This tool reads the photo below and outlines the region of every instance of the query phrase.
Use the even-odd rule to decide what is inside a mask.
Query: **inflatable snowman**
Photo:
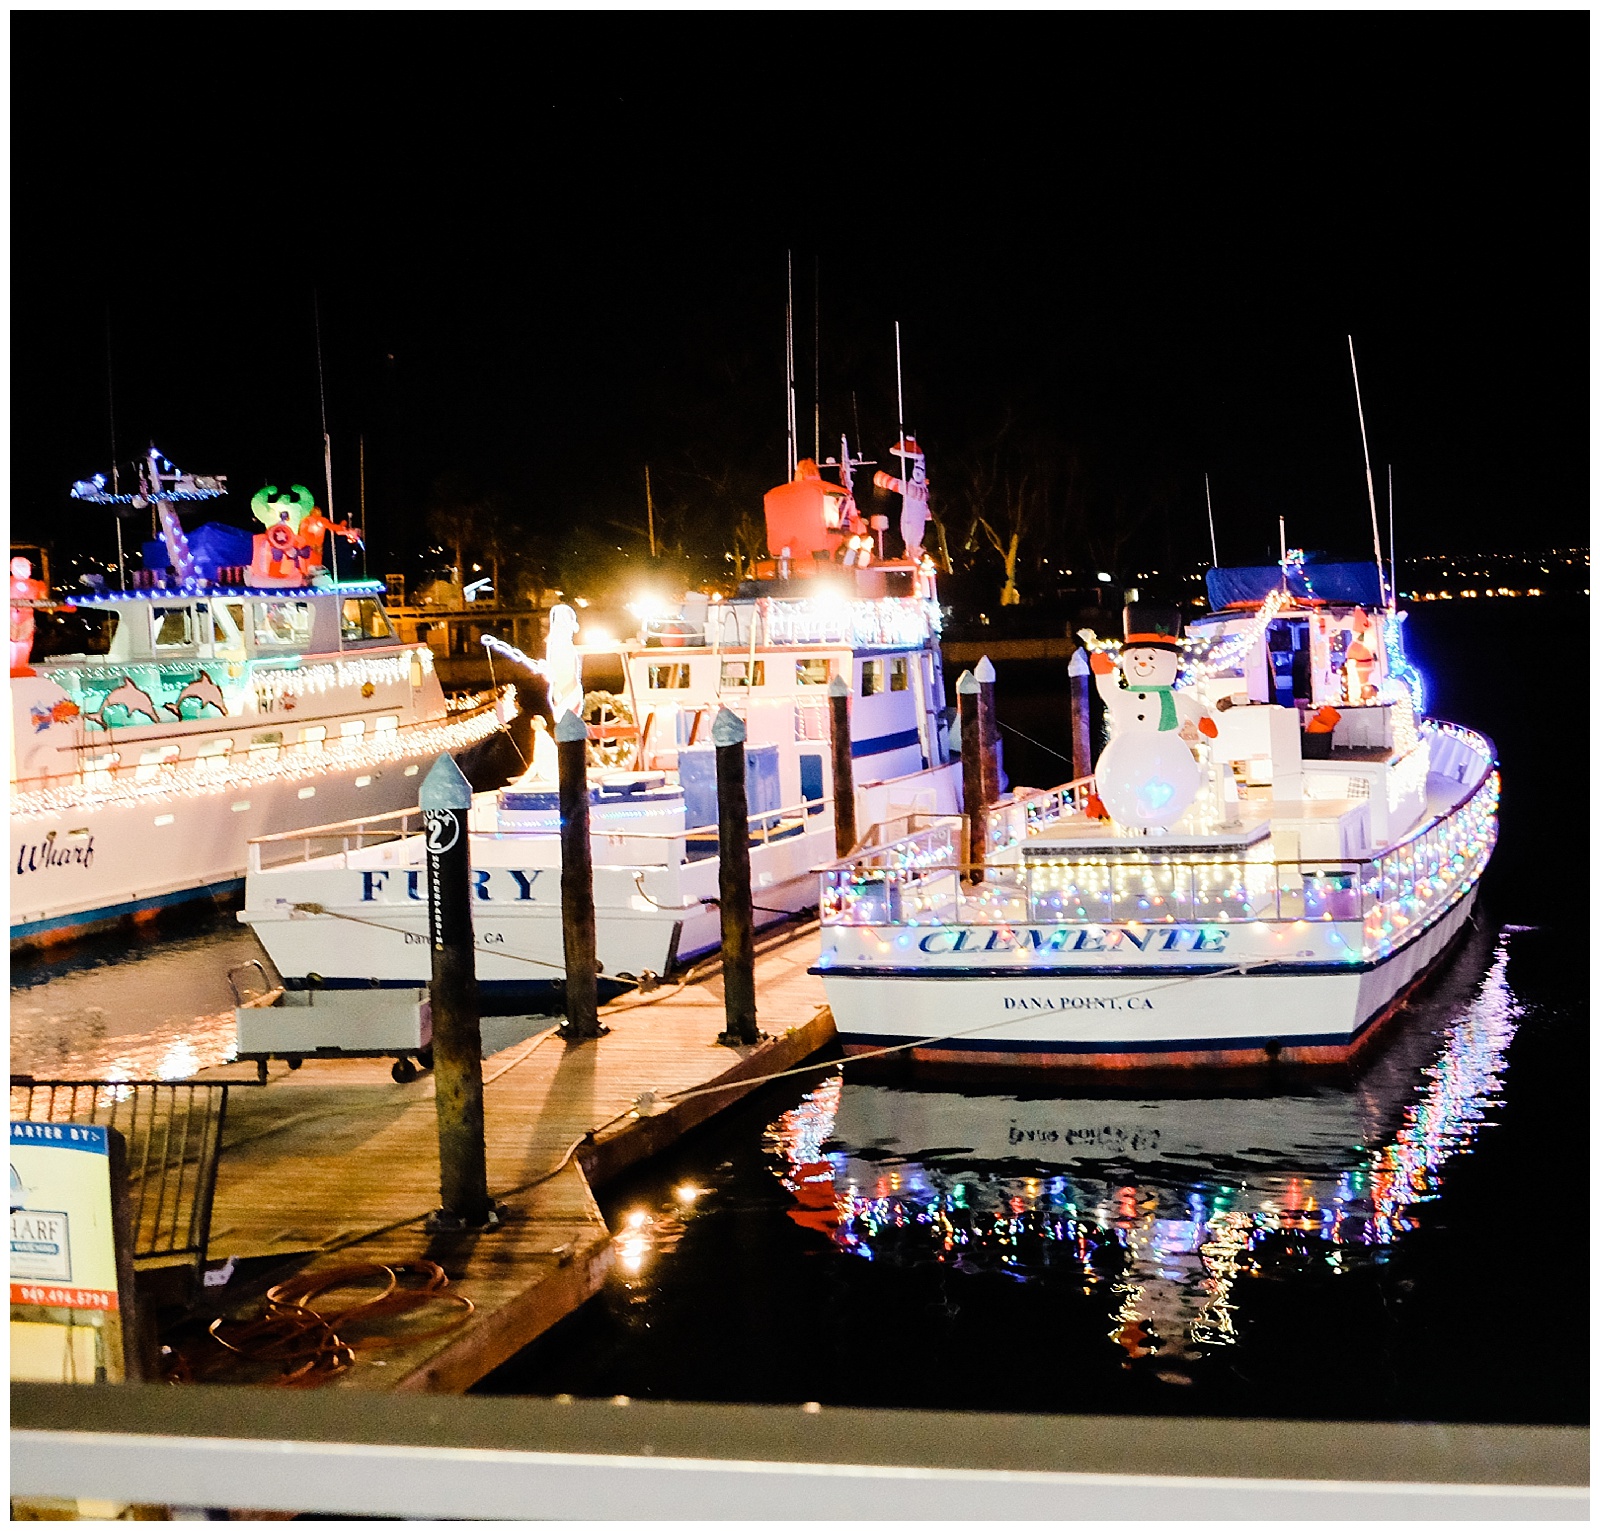
[[[1203,780],[1191,746],[1203,735],[1214,739],[1218,728],[1197,696],[1176,690],[1180,617],[1176,608],[1138,604],[1124,607],[1124,645],[1120,660],[1122,684],[1115,678],[1118,666],[1107,654],[1094,653],[1089,661],[1111,721],[1112,738],[1095,765],[1096,793],[1115,822],[1127,828],[1166,829],[1178,820],[1194,800]]]

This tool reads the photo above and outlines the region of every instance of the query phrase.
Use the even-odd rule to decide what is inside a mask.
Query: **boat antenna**
[[[1393,497],[1392,463],[1387,465],[1388,507],[1390,549],[1390,607],[1391,613],[1395,608],[1397,593],[1397,570],[1395,549]]]
[[[650,553],[652,560],[657,556],[657,550],[654,523],[653,501],[648,462],[644,468],[644,473],[647,507],[647,522]]]
[[[359,508],[362,541],[361,548],[363,572],[364,577],[368,572],[368,559],[367,514],[365,496],[365,472],[364,433],[358,436],[358,474]]]
[[[1380,541],[1373,483],[1359,387],[1359,381],[1353,347],[1353,336],[1347,335],[1363,448],[1365,471],[1371,515],[1375,559],[1380,581],[1380,596],[1384,593],[1384,565]],[[1392,600],[1386,604],[1392,605]]]
[[[1286,538],[1285,519],[1282,515],[1278,516],[1280,533],[1280,567],[1282,571],[1284,587],[1287,591],[1288,581],[1287,577],[1288,567],[1288,556]]]
[[[106,335],[107,375],[113,497],[119,496],[119,484],[115,427],[111,305],[108,298],[106,309]],[[117,547],[119,589],[126,590],[125,558],[120,513],[114,512]]]
[[[1204,476],[1209,529],[1214,569],[1219,567],[1212,505],[1209,487],[1209,475],[1207,471]]]
[[[820,444],[820,255],[814,258],[814,455],[819,464],[821,459]]]
[[[334,519],[334,512],[331,479],[331,442],[327,427],[322,351],[320,337],[320,310],[318,293],[314,290],[314,317],[322,433],[324,452],[326,515],[330,524]],[[337,584],[337,536],[329,539],[333,581]]]
[[[897,399],[899,434],[899,444],[903,446],[905,442],[905,427],[901,351],[900,326],[899,321],[895,321],[896,368],[897,382]]]
[[[788,253],[788,278],[786,312],[786,370],[788,453],[788,479],[793,482],[797,468],[797,424],[795,403],[793,309],[793,262],[791,249]]]

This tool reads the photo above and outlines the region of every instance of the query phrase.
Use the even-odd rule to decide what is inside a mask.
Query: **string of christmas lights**
[[[239,790],[274,782],[288,782],[357,771],[409,758],[459,750],[487,737],[501,725],[493,707],[476,716],[447,722],[421,723],[327,743],[317,754],[291,754],[285,749],[247,751],[237,762],[232,756],[212,756],[191,769],[174,768],[151,780],[79,781],[12,794],[11,809],[13,819],[33,819],[65,812],[93,812],[109,806],[134,806]]]

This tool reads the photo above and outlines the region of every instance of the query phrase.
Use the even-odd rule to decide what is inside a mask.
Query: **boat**
[[[1178,609],[1129,604],[1122,640],[1083,632],[1112,735],[1092,775],[1045,791],[1016,791],[987,806],[976,855],[960,818],[926,819],[895,843],[871,846],[831,864],[821,872],[822,944],[817,966],[845,1050],[902,1049],[927,1066],[1128,1070],[1343,1065],[1354,1059],[1444,955],[1468,921],[1496,839],[1500,778],[1493,743],[1476,731],[1425,716],[1422,680],[1403,652],[1403,620],[1374,565],[1322,563],[1288,549],[1279,565],[1208,571],[1209,609],[1183,635]]]
[[[138,493],[117,493],[100,474],[73,487],[79,502],[156,514],[163,530],[122,589],[92,588],[57,599],[24,559],[12,568],[11,935],[13,949],[51,944],[186,901],[235,895],[243,886],[247,842],[254,836],[415,802],[417,774],[443,751],[462,751],[492,734],[503,721],[495,697],[454,712],[446,702],[427,645],[397,642],[385,614],[382,581],[336,577],[322,565],[324,538],[356,535],[322,516],[308,490],[265,486],[251,501],[264,530],[255,534],[216,522],[186,532],[180,510],[227,494],[226,478],[184,474],[153,446],[141,466]]]
[[[912,542],[910,556],[885,559],[873,528],[854,510],[848,442],[842,441],[839,483],[808,458],[764,498],[769,556],[756,562],[730,596],[692,591],[674,605],[639,606],[639,630],[627,639],[584,644],[577,611],[554,607],[546,655],[538,661],[497,640],[486,640],[491,652],[546,677],[555,714],[580,713],[589,721],[590,805],[598,959],[604,988],[650,983],[720,947],[713,719],[725,708],[744,723],[754,917],[758,930],[816,905],[815,867],[837,855],[828,700],[831,681],[850,686],[856,824],[865,835],[897,839],[915,816],[960,812],[960,767],[953,759],[939,645],[942,617],[933,565]],[[431,976],[421,816],[414,808],[253,839],[242,912],[290,989],[415,988]],[[477,976],[485,1007],[513,1008],[541,1001],[565,978],[554,741],[537,727],[529,770],[500,790],[475,794],[469,818]],[[619,692],[586,691],[580,675],[603,660],[623,676]]]

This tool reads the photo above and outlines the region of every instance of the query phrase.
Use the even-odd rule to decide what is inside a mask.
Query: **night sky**
[[[66,498],[73,480],[110,467],[106,334],[109,315],[118,457],[125,465],[152,439],[186,470],[230,475],[229,518],[242,525],[261,482],[322,484],[313,292],[318,295],[338,515],[356,510],[358,438],[364,437],[373,572],[414,565],[428,506],[466,497],[498,504],[521,552],[567,580],[591,543],[640,548],[648,461],[668,539],[720,558],[737,516],[784,476],[784,261],[793,250],[802,451],[811,452],[817,285],[823,454],[845,429],[883,463],[895,429],[894,320],[902,323],[907,419],[927,450],[935,503],[960,534],[964,486],[991,445],[1073,468],[1079,526],[1126,526],[1126,567],[1207,554],[1203,472],[1210,472],[1222,562],[1267,561],[1285,514],[1291,542],[1361,556],[1371,543],[1345,335],[1353,331],[1376,477],[1393,463],[1400,553],[1587,545],[1588,21],[1584,15],[654,16],[439,16],[369,12],[351,16],[12,16],[12,536],[109,555],[110,515]],[[1085,556],[1066,531],[1051,557]]]

